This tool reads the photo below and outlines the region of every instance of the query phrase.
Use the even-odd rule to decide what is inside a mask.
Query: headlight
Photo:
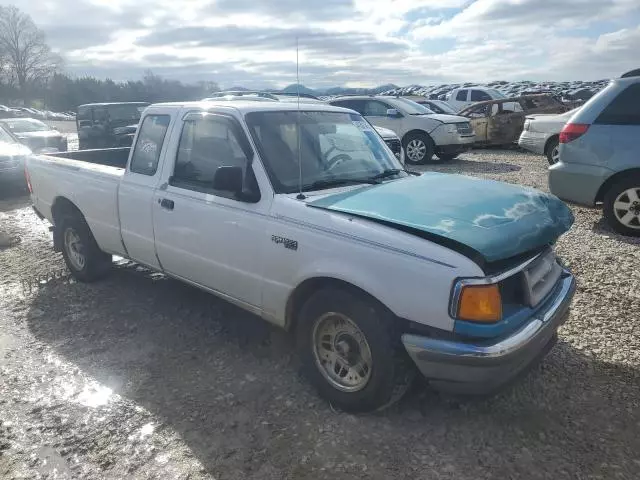
[[[457,131],[457,126],[454,124],[448,124],[446,127],[446,131],[451,134],[457,134],[458,130]]]
[[[455,288],[459,288],[458,294],[454,296],[454,300],[457,304],[452,305],[456,318],[463,320],[484,323],[494,323],[498,321],[502,318],[502,300],[498,284],[490,284],[488,285],[463,285]]]

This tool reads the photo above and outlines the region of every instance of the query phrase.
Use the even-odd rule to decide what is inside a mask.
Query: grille
[[[457,132],[462,135],[469,135],[473,134],[473,130],[469,122],[465,122],[461,123],[456,123]]]
[[[400,140],[396,139],[389,139],[384,141],[386,143],[397,158],[400,158],[401,152],[401,144]]]
[[[551,249],[543,254],[534,262],[523,271],[525,300],[525,303],[531,307],[536,306],[540,301],[546,297],[556,284],[562,273],[562,269],[557,260],[555,253]]]

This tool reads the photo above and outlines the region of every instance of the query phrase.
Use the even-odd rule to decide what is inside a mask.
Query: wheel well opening
[[[408,138],[412,135],[419,134],[417,135],[422,135],[426,137],[433,143],[433,141],[430,136],[426,131],[417,129],[416,129],[406,132],[405,134],[402,138],[402,142],[403,146],[405,146]]]
[[[54,202],[51,209],[53,218],[54,224],[58,223],[58,220],[67,215],[71,215],[78,214],[83,218],[82,213],[76,205],[65,197],[57,197]]]
[[[544,149],[544,153],[547,154],[550,146],[551,144],[554,140],[557,141],[559,140],[559,135],[554,135],[548,139],[545,144]]]
[[[361,295],[380,304],[378,300],[366,291],[352,284],[345,281],[329,277],[317,277],[306,280],[296,287],[294,291],[289,297],[286,307],[286,318],[285,329],[291,332],[295,331],[300,310],[308,298],[315,292],[321,289],[329,287],[335,287],[348,290],[357,295]]]
[[[626,170],[618,172],[607,179],[601,186],[596,196],[595,201],[596,203],[604,201],[604,197],[606,193],[610,188],[614,184],[618,181],[624,178],[628,178],[630,176],[640,176],[640,168],[634,168],[632,169]]]

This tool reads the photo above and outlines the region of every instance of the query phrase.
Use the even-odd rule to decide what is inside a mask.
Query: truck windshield
[[[121,105],[110,105],[108,108],[109,116],[112,121],[114,120],[119,121],[125,120],[129,120],[133,123],[137,123],[140,119],[142,111],[146,108],[146,105],[134,105],[125,104]]]
[[[402,166],[372,126],[359,115],[338,112],[304,111],[254,112],[246,115],[251,135],[258,148],[276,193],[294,193],[302,186],[302,190],[314,190],[352,183],[376,183],[378,178],[395,178],[406,175],[402,170]],[[300,169],[302,178],[300,183]]]

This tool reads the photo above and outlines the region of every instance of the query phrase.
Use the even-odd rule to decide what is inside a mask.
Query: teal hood
[[[310,206],[363,217],[428,238],[457,250],[484,263],[499,261],[543,247],[552,243],[572,226],[574,219],[572,212],[565,204],[554,196],[532,189],[500,182],[458,175],[430,173],[355,189],[348,192],[329,195],[309,202]]]

